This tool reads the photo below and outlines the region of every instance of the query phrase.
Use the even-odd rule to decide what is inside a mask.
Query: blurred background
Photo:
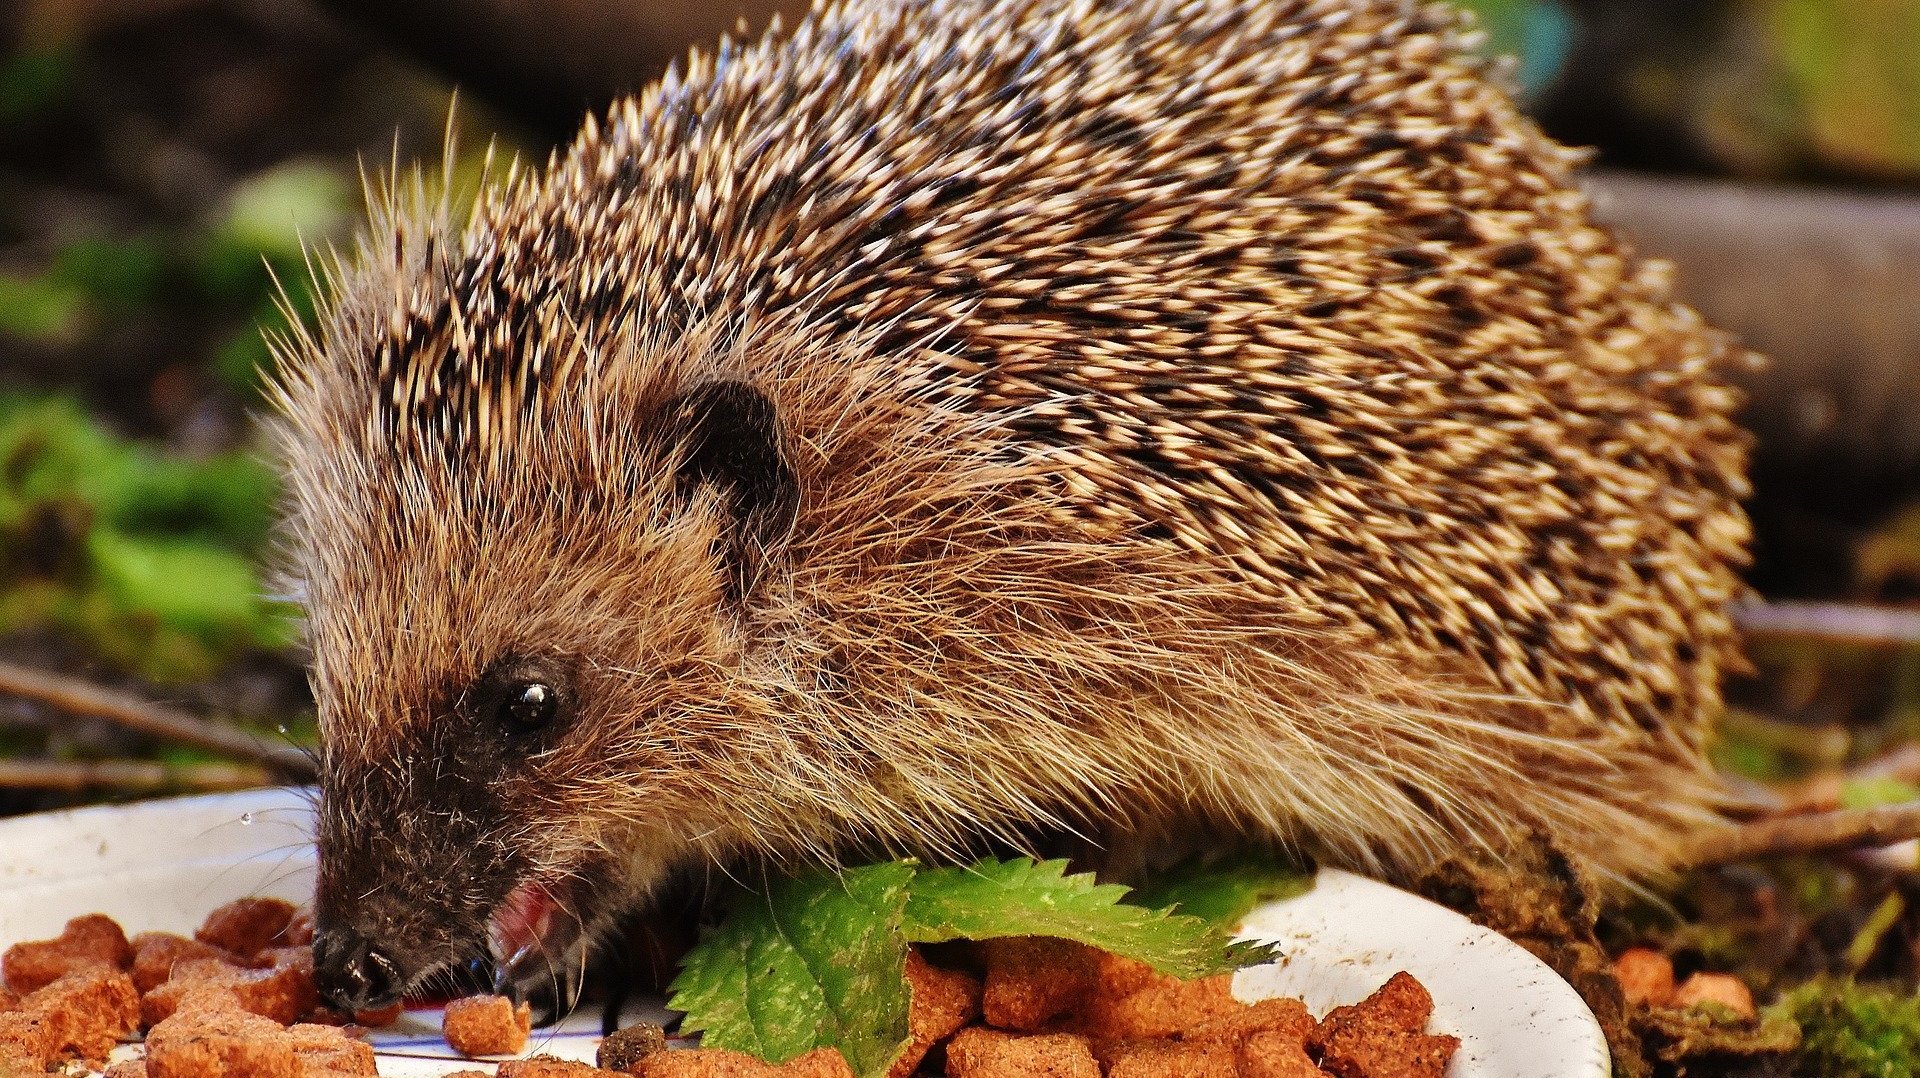
[[[255,434],[262,335],[310,309],[301,244],[346,240],[362,213],[361,169],[439,159],[449,127],[458,136],[454,174],[471,179],[485,150],[538,161],[573,132],[583,113],[644,82],[691,45],[805,6],[763,0],[6,0],[0,3],[0,815],[90,800],[225,788],[300,776],[313,724],[292,623],[265,575],[276,481]],[[1597,204],[1643,250],[1675,260],[1686,296],[1774,360],[1750,381],[1748,423],[1757,434],[1758,605],[1747,615],[1756,670],[1732,686],[1719,757],[1763,809],[1787,813],[1906,804],[1920,796],[1920,0],[1461,0],[1477,12],[1527,106],[1556,137],[1595,149]],[[1614,928],[1617,938],[1656,941],[1683,965],[1741,969],[1763,992],[1825,972],[1915,984],[1920,877],[1911,848],[1889,860],[1829,860],[1710,872]]]

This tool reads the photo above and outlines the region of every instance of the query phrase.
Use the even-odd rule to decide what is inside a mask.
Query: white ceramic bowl
[[[1312,892],[1256,909],[1243,924],[1243,935],[1277,944],[1285,958],[1237,974],[1234,993],[1244,999],[1297,995],[1316,1013],[1366,997],[1396,971],[1407,970],[1426,984],[1436,1002],[1432,1030],[1457,1034],[1463,1043],[1448,1072],[1449,1078],[1607,1078],[1608,1056],[1598,1025],[1574,989],[1524,949],[1438,905],[1371,879],[1323,869]],[[210,908],[255,893],[305,903],[314,884],[308,794],[295,790],[267,790],[45,814],[0,821],[0,946],[57,935],[67,918],[95,911],[111,915],[128,929],[190,933]],[[420,1009],[373,1037],[383,1077],[430,1078],[472,1065],[454,1057],[438,1036],[439,1013]],[[581,1014],[535,1037],[528,1051],[591,1062],[597,1042],[598,1016]],[[630,1008],[629,1020],[666,1018],[657,1004]],[[136,1054],[124,1045],[115,1058]]]
[[[1442,906],[1375,880],[1334,869],[1321,869],[1308,893],[1258,908],[1242,923],[1241,936],[1275,944],[1284,958],[1237,973],[1233,990],[1242,999],[1297,996],[1316,1015],[1366,997],[1399,970],[1411,973],[1428,989],[1435,1003],[1429,1030],[1460,1036],[1461,1046],[1447,1070],[1448,1078],[1607,1078],[1612,1069],[1602,1030],[1577,991],[1537,957],[1511,941]]]

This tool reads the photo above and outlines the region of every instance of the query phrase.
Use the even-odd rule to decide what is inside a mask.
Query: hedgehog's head
[[[359,1008],[393,999],[434,973],[491,954],[506,986],[530,989],[728,819],[728,769],[744,718],[765,711],[766,679],[741,676],[754,657],[745,610],[772,581],[799,503],[774,394],[716,334],[681,333],[671,348],[650,348],[627,315],[596,325],[577,298],[540,290],[502,264],[524,255],[480,222],[463,239],[401,244],[398,261],[355,271],[315,333],[283,348],[279,431],[292,494],[287,530],[291,583],[305,601],[322,743],[316,974],[330,1000]]]

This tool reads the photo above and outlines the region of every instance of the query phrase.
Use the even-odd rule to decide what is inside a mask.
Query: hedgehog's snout
[[[330,1005],[347,1012],[380,1008],[395,1002],[427,976],[459,959],[459,913],[385,887],[343,903],[324,889],[316,897],[313,959],[315,987]]]
[[[515,876],[502,845],[486,840],[504,814],[502,808],[481,803],[475,783],[442,783],[440,805],[419,803],[422,773],[448,758],[436,744],[408,746],[405,768],[372,767],[347,773],[337,768],[323,777],[322,813],[317,838],[318,867],[314,903],[314,962],[316,986],[330,1003],[347,1011],[384,1007],[428,977],[482,951],[487,913]]]
[[[391,954],[375,942],[350,929],[336,927],[316,934],[313,953],[315,985],[323,999],[330,1005],[344,1012],[381,1008],[398,1001],[410,980]]]

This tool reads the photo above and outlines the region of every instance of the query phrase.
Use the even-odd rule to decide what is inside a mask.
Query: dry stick
[[[295,746],[268,744],[244,730],[216,723],[77,678],[0,661],[0,693],[29,699],[71,714],[101,718],[167,740],[184,743],[264,764],[282,775],[303,778],[314,774],[313,759]]]
[[[1781,638],[1818,640],[1870,646],[1897,647],[1920,645],[1920,610],[1853,604],[1805,602],[1766,602],[1736,608],[1735,617],[1740,628],[1749,638]]]
[[[0,760],[0,788],[75,791],[105,788],[133,791],[175,790],[205,792],[246,789],[272,784],[276,776],[270,769],[250,764],[204,763],[178,765],[138,760],[74,761],[40,761]]]
[[[1883,846],[1920,837],[1920,800],[1888,806],[1862,810],[1839,810],[1814,814],[1768,817],[1710,834],[1698,843],[1689,863],[1702,866],[1732,863],[1768,856],[1809,853],[1849,848]]]
[[[1920,273],[1920,199],[1906,193],[1827,190],[1598,171],[1586,178],[1602,219],[1621,228],[1641,251],[1675,263],[1681,297],[1770,359],[1766,368],[1734,376],[1749,396],[1742,423],[1760,435],[1759,453],[1786,482],[1799,486],[1870,479],[1897,488],[1920,470],[1920,409],[1913,406],[1920,383]]]

